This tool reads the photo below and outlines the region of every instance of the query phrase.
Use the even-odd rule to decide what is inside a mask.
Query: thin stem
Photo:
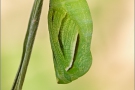
[[[32,10],[31,15],[30,17],[27,31],[24,42],[23,49],[22,57],[19,69],[16,76],[13,86],[11,90],[22,90],[23,83],[25,78],[25,73],[26,75],[27,68],[29,61],[33,45],[35,37],[39,22],[40,18],[40,16],[42,8],[43,0],[35,0]]]

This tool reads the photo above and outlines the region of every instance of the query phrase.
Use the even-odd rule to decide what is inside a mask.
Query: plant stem
[[[17,73],[16,77],[11,90],[22,90],[23,83],[25,78],[25,73],[26,75],[27,68],[29,61],[33,45],[35,37],[39,22],[40,18],[40,16],[42,8],[43,0],[35,0],[32,10],[31,15],[30,17],[27,31],[24,42],[23,49],[22,57],[19,69]]]

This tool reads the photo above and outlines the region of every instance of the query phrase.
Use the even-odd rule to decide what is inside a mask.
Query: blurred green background
[[[93,35],[91,49],[93,57],[93,62],[91,67],[88,73],[76,80],[69,84],[61,85],[57,84],[56,81],[51,50],[49,39],[48,27],[47,22],[47,16],[49,4],[49,0],[44,0],[44,2],[41,17],[32,53],[25,80],[23,87],[23,90],[134,90],[134,0],[87,0],[91,11],[94,26],[93,31]],[[22,52],[23,42],[27,28],[29,18],[33,4],[34,0],[1,0],[1,57],[1,74],[1,90],[10,90],[12,86],[15,77],[20,63]]]

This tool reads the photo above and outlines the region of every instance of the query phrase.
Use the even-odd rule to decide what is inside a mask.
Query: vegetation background
[[[93,57],[93,62],[91,67],[88,73],[76,80],[69,84],[61,85],[57,85],[55,75],[53,64],[52,54],[49,39],[48,27],[47,22],[47,16],[49,4],[49,0],[44,0],[44,2],[41,17],[32,53],[27,72],[25,80],[23,87],[23,90],[133,90],[134,88],[134,0],[87,0],[90,8],[93,20],[93,25],[94,23],[92,42],[91,49]],[[12,86],[15,77],[20,63],[22,52],[23,43],[30,15],[34,0],[1,0],[1,90],[10,90]]]

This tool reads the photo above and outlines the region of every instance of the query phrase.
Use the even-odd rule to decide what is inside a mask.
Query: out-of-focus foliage
[[[59,85],[56,83],[55,74],[53,66],[53,62],[50,44],[49,39],[48,27],[47,22],[47,17],[49,1],[48,0],[44,0],[44,3],[38,30],[33,49],[25,80],[23,87],[23,90],[133,90],[134,88],[134,30],[134,5],[133,0],[123,1],[125,0],[87,0],[90,8],[93,19],[94,28],[93,29],[93,35],[91,49],[93,57],[93,61],[92,66],[88,73],[82,77],[76,80],[69,84],[63,85]],[[32,0],[20,1],[16,0],[12,1],[6,0],[2,0],[1,13],[1,74],[1,90],[10,90],[20,63],[22,51],[23,42],[27,28],[27,26],[32,7],[34,1]]]

